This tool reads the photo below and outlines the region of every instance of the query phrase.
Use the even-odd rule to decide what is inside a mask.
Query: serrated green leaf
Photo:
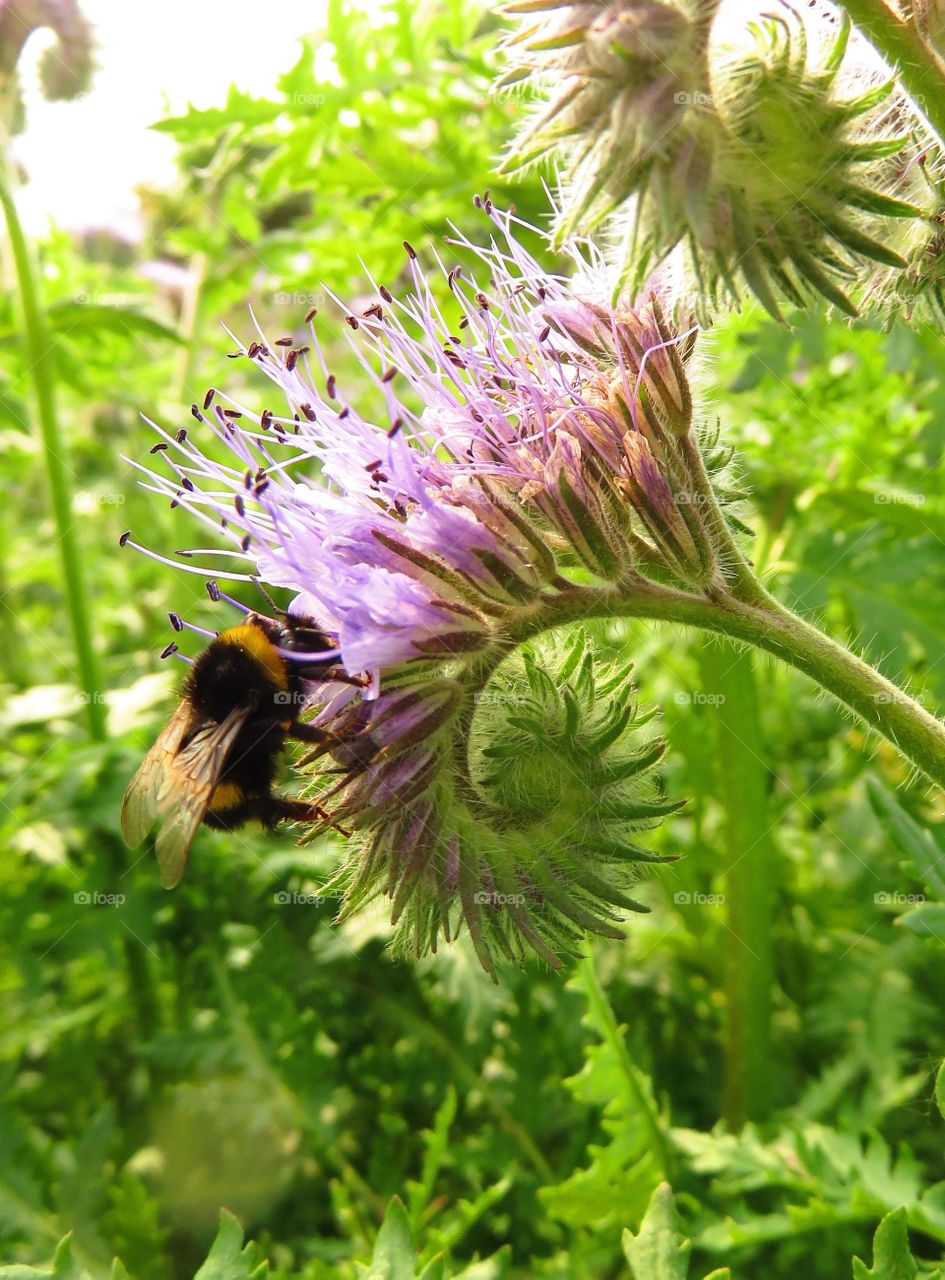
[[[417,1255],[413,1240],[410,1219],[405,1206],[399,1196],[394,1196],[391,1200],[376,1239],[370,1267],[362,1271],[363,1280],[414,1280],[417,1264]]]
[[[691,1242],[681,1236],[672,1190],[668,1183],[663,1182],[654,1190],[637,1236],[625,1228],[622,1239],[623,1248],[634,1280],[687,1280]]]
[[[914,1280],[918,1273],[918,1268],[909,1247],[906,1209],[900,1208],[884,1216],[875,1233],[873,1244],[873,1268],[869,1269],[857,1256],[853,1260],[853,1280]]]
[[[457,1097],[455,1089],[450,1085],[436,1114],[432,1128],[424,1132],[423,1137],[425,1149],[422,1172],[419,1181],[407,1181],[409,1216],[413,1230],[419,1229],[421,1218],[431,1199],[436,1178],[448,1148],[449,1132],[456,1115]]]
[[[922,903],[898,916],[895,921],[896,925],[903,928],[920,937],[930,938],[945,944],[945,903]]]
[[[915,874],[936,896],[945,902],[945,853],[938,846],[929,833],[918,824],[875,777],[867,778],[867,791],[871,806],[886,833],[903,855],[908,859]]]
[[[556,1186],[545,1187],[538,1193],[551,1214],[565,1223],[602,1230],[607,1225],[641,1220],[652,1193],[665,1174],[664,1120],[657,1107],[650,1078],[631,1060],[622,1029],[618,1026],[590,958],[580,962],[568,987],[582,994],[586,1002],[585,1024],[600,1041],[586,1046],[583,1070],[564,1083],[580,1102],[603,1107],[602,1124],[608,1143],[588,1145],[589,1163]]]
[[[258,1261],[256,1247],[251,1243],[243,1247],[243,1230],[237,1218],[224,1208],[220,1214],[220,1220],[217,1234],[206,1259],[196,1274],[195,1280],[261,1280],[268,1273],[268,1262]]]

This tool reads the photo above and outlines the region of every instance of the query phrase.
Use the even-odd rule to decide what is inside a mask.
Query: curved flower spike
[[[348,711],[360,742],[371,741],[371,751],[349,752],[340,777],[320,773],[314,796],[355,829],[347,862],[333,884],[344,892],[344,916],[381,894],[391,898],[396,949],[420,955],[453,938],[464,921],[482,965],[494,975],[497,960],[520,961],[529,949],[557,969],[562,956],[575,954],[585,931],[619,938],[621,913],[648,910],[629,895],[641,864],[671,860],[645,851],[633,838],[682,806],[664,798],[651,774],[666,749],[661,739],[639,738],[638,729],[649,718],[638,713],[630,668],[596,662],[581,632],[564,647],[544,641],[526,647],[503,664],[484,688],[474,690],[440,679],[394,687],[371,706]]]
[[[232,546],[177,552],[191,573],[220,555],[241,566],[229,577],[263,581],[296,592],[291,610],[316,620],[357,686],[311,688],[316,725],[328,731],[314,787],[335,821],[356,832],[345,878],[350,906],[383,891],[414,949],[452,935],[463,918],[486,967],[528,944],[550,962],[573,949],[582,929],[613,932],[616,909],[635,909],[625,893],[629,865],[647,856],[626,841],[627,825],[669,812],[646,779],[663,746],[628,744],[637,719],[627,672],[594,683],[592,664],[574,649],[563,663],[541,646],[550,674],[541,674],[535,654],[502,667],[515,645],[574,617],[574,593],[637,580],[646,566],[695,584],[712,584],[723,571],[700,504],[692,500],[692,401],[685,374],[696,330],[677,332],[656,292],[635,305],[610,305],[611,282],[594,250],[574,251],[580,274],[571,282],[545,271],[516,239],[514,218],[484,203],[496,236],[487,248],[455,241],[485,267],[483,279],[442,265],[447,302],[440,302],[407,245],[412,292],[400,301],[383,285],[363,311],[345,316],[362,373],[386,406],[378,420],[357,413],[313,334],[309,346],[259,338],[240,351],[281,390],[288,408],[254,410],[214,389],[191,411],[199,426],[164,432],[152,450],[161,467],[141,467],[148,486],[186,508]],[[478,699],[499,667],[503,702],[488,712]],[[484,912],[478,894],[512,894],[511,911]],[[494,765],[511,743],[515,753],[509,768]],[[553,776],[555,805],[543,798]]]

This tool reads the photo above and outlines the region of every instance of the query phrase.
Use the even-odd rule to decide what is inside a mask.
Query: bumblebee
[[[288,737],[324,747],[334,741],[331,734],[299,719],[306,703],[304,681],[336,680],[361,685],[360,678],[347,676],[338,666],[335,643],[313,620],[286,614],[277,620],[250,612],[241,624],[218,633],[194,661],[184,685],[179,706],[141,764],[125,793],[121,814],[121,831],[129,846],[137,847],[156,823],[160,825],[155,849],[162,883],[170,889],[180,882],[192,841],[201,823],[228,831],[255,819],[271,830],[281,820],[310,821],[329,819],[322,807],[280,795],[272,789]],[[170,620],[178,631],[183,625],[173,613]]]

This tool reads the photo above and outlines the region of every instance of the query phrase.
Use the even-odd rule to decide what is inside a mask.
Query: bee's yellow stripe
[[[288,683],[285,662],[271,642],[260,628],[248,622],[221,632],[218,638],[219,642],[233,644],[249,652],[264,668],[275,684],[282,690],[288,690]]]
[[[210,810],[216,812],[224,811],[235,808],[242,804],[245,797],[243,789],[238,784],[231,782],[223,782],[216,786],[210,798],[209,805]]]

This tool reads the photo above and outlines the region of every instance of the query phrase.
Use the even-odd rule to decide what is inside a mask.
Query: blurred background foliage
[[[65,617],[60,567],[19,337],[16,289],[7,256],[0,305],[0,650],[3,666],[0,863],[0,1255],[62,1277],[108,1275],[114,1255],[140,1280],[258,1276],[264,1257],[279,1277],[573,1277],[677,1280],[687,1274],[682,1252],[652,1262],[647,1235],[673,1208],[656,1186],[672,1183],[680,1235],[692,1238],[692,1276],[726,1266],[742,1278],[849,1275],[854,1253],[868,1276],[928,1274],[945,1250],[944,1122],[934,1103],[933,1074],[945,1051],[940,800],[799,675],[670,628],[623,623],[597,627],[601,647],[633,656],[644,699],[663,707],[669,790],[692,800],[657,836],[682,861],[639,887],[653,914],[632,921],[625,943],[596,943],[567,981],[534,967],[492,986],[464,942],[414,967],[389,960],[382,912],[339,927],[317,889],[340,852],[332,839],[300,851],[288,837],[202,832],[184,885],[165,895],[150,859],[128,854],[116,833],[121,791],[170,708],[175,675],[159,664],[170,607],[211,628],[225,621],[195,579],[116,547],[125,527],[166,553],[192,540],[185,518],[139,488],[129,464],[152,444],[142,411],[173,430],[216,378],[238,391],[246,374],[221,323],[246,336],[251,305],[264,329],[299,335],[310,306],[340,377],[358,378],[330,293],[357,300],[366,268],[381,282],[404,283],[404,238],[428,256],[454,223],[473,237],[487,232],[470,199],[488,180],[517,108],[489,98],[496,21],[468,0],[416,7],[403,0],[378,24],[340,1],[266,97],[232,91],[220,106],[159,121],[178,146],[179,179],[173,189],[141,192],[147,231],[142,243],[53,230],[34,245],[54,347],[78,535],[105,679],[108,743],[90,743]],[[936,706],[945,701],[945,404],[940,333],[896,327],[887,332],[812,312],[783,330],[749,307],[704,335],[699,383],[752,496],[754,553],[782,597],[818,615]],[[749,850],[762,850],[757,902],[732,898],[731,821],[746,794]],[[538,177],[492,194],[541,225],[547,202]],[[733,755],[719,755],[723,697],[736,697],[743,726]],[[316,50],[334,45],[337,76],[316,75]]]

